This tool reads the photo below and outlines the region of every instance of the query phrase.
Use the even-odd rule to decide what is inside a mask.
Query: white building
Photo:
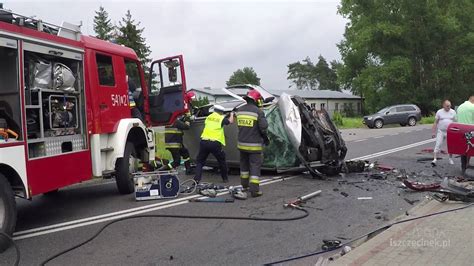
[[[354,95],[342,92],[327,90],[314,90],[310,91],[292,90],[267,90],[276,97],[278,97],[285,92],[291,95],[299,96],[304,99],[312,108],[319,110],[323,108],[327,110],[331,116],[336,111],[350,115],[360,115],[362,112],[362,103],[363,99],[359,96]],[[195,92],[198,98],[203,98],[207,97],[210,103],[217,103],[234,99],[221,89],[202,88],[194,88],[190,90]],[[240,96],[247,94],[247,89],[232,89],[231,91]]]

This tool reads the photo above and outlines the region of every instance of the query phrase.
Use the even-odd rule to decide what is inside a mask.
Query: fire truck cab
[[[155,136],[152,126],[163,126],[174,122],[177,116],[185,112],[184,95],[186,89],[184,68],[182,56],[169,57],[152,63],[149,79],[146,83],[143,67],[132,49],[80,34],[80,27],[67,23],[57,26],[7,11],[0,6],[0,231],[12,235],[16,221],[16,197],[30,199],[36,195],[54,192],[60,188],[96,177],[115,177],[119,193],[126,194],[133,192],[133,182],[131,173],[137,171],[140,162],[148,162],[155,159]],[[0,252],[7,247],[7,240],[0,236]]]

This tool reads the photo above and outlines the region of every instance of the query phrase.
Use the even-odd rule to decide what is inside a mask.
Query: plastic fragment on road
[[[402,182],[406,187],[416,191],[435,191],[439,190],[441,186],[439,182],[429,184],[412,181],[406,179],[402,181]]]
[[[422,149],[420,153],[433,153],[434,151],[434,149],[432,148],[424,148],[426,149]],[[442,150],[438,153],[445,154],[446,154],[448,153],[444,150]]]
[[[347,161],[345,162],[346,166],[345,171],[346,169],[346,173],[360,173],[365,171],[368,163],[368,161],[358,160],[350,160],[352,161]]]
[[[376,169],[384,171],[393,171],[395,168],[393,166],[382,164],[377,164],[376,167]]]
[[[361,200],[371,200],[374,198],[370,197],[359,197],[356,199]]]

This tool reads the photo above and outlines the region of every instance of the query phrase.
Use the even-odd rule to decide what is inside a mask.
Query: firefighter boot
[[[249,186],[249,172],[241,172],[240,175],[242,188],[244,191],[248,190]]]
[[[259,188],[259,181],[258,177],[252,177],[251,176],[250,181],[249,191],[252,197],[259,197],[263,195]]]
[[[186,171],[185,169],[185,174],[188,175],[193,175],[195,172],[193,168],[192,169],[190,161],[189,159],[185,161],[184,164]]]

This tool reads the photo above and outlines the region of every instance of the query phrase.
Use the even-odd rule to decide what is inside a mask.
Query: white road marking
[[[193,195],[182,198],[139,207],[106,214],[71,221],[27,230],[16,232],[15,231],[13,240],[19,240],[67,230],[113,220],[154,211],[189,203],[188,199],[197,198],[207,198],[200,195]],[[284,177],[286,178],[277,177],[261,180],[261,186],[263,186],[295,178],[298,176]],[[228,191],[219,193],[218,196],[228,194]]]
[[[360,142],[368,140],[366,139],[362,139],[353,141],[354,142]]]
[[[385,137],[386,136],[377,136],[379,137],[374,137],[374,139],[377,139]]]
[[[353,160],[365,160],[382,156],[397,152],[405,150],[412,148],[430,143],[435,141],[435,139],[427,139],[429,140],[422,141],[415,143],[392,149],[376,153],[360,157],[352,159]]]
[[[193,195],[177,199],[124,210],[90,217],[57,224],[20,231],[14,233],[14,240],[19,240],[72,229],[122,218],[154,211],[181,205],[189,203],[188,199],[197,198],[206,198],[199,195]],[[436,141],[433,139],[423,141],[396,148],[368,155],[351,159],[352,160],[365,160],[389,154],[427,144]],[[298,176],[291,176],[286,178],[275,177],[271,179],[267,179],[261,180],[261,185],[263,186],[295,178]],[[217,195],[220,195],[228,194],[228,192],[222,192]]]

